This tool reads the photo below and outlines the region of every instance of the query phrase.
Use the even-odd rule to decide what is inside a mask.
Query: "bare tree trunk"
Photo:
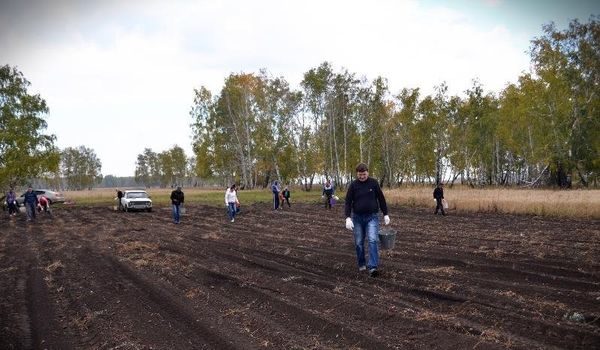
[[[228,95],[226,92],[225,96],[227,105],[228,114],[231,119],[232,125],[234,130],[234,134],[236,141],[235,147],[237,152],[240,159],[242,171],[242,182],[245,187],[248,183],[246,176],[245,169],[245,157],[243,151],[242,142],[239,137],[237,125],[234,114],[231,107],[231,103]]]

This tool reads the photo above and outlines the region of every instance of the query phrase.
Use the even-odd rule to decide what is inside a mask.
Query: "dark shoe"
[[[372,277],[378,277],[379,275],[379,273],[377,269],[370,269],[369,272],[369,276]]]

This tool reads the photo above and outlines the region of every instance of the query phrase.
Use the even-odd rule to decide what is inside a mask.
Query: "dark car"
[[[59,203],[64,203],[65,199],[63,195],[59,192],[54,191],[45,189],[35,189],[31,190],[38,196],[38,198],[43,195],[44,196],[49,200],[50,204]],[[23,204],[25,192],[19,197],[17,199],[17,204],[18,206],[22,206]]]

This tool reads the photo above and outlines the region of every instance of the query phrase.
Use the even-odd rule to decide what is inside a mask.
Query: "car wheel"
[[[148,208],[147,211],[148,212],[152,212],[152,208]]]

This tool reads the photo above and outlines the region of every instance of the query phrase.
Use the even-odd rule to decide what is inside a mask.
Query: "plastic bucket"
[[[396,236],[396,231],[390,228],[383,228],[385,229],[381,229],[378,235],[379,240],[381,245],[381,249],[387,250],[389,249],[393,249],[395,244]]]

